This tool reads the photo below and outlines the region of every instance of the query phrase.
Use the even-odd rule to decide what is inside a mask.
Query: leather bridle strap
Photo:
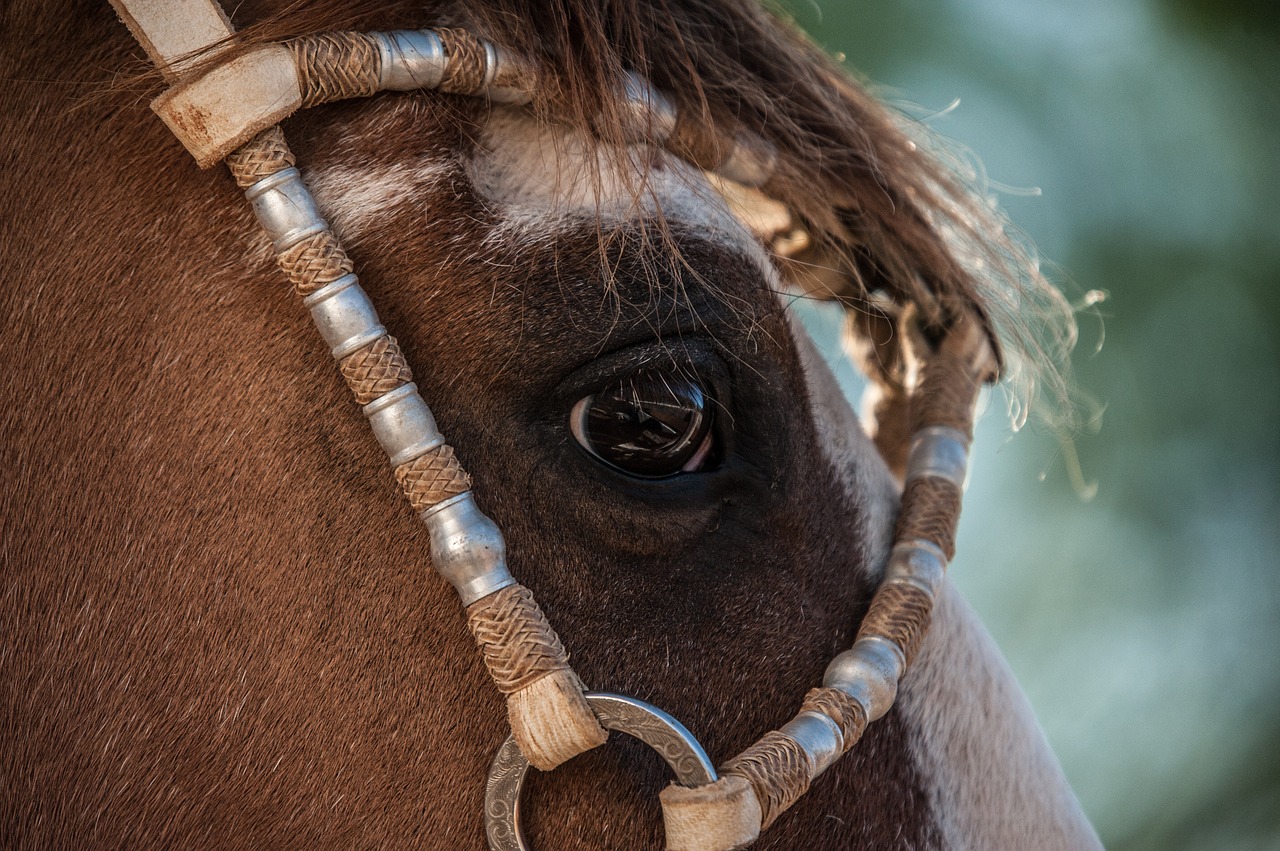
[[[210,0],[126,0],[111,0],[114,9],[166,80],[171,83],[179,79],[195,60],[211,48],[230,38],[233,33],[232,25],[219,4]]]
[[[412,374],[395,341],[383,327],[342,246],[317,209],[279,127],[270,126],[230,153],[225,160],[273,242],[279,263],[313,317],[391,461],[404,492],[431,532],[432,563],[455,587],[467,608],[467,619],[488,668],[507,701],[510,725],[522,751],[534,766],[548,770],[608,739],[584,697],[584,686],[569,665],[567,653],[530,592],[515,581],[506,567],[504,542],[498,528],[476,507],[466,474],[411,380]],[[166,77],[176,79],[195,52],[214,50],[233,35],[230,24],[213,0],[112,0],[113,5]],[[208,84],[223,91],[208,103],[233,103],[240,73]]]
[[[537,81],[531,69],[463,30],[441,28],[433,31],[406,31],[387,33],[324,33],[255,47],[189,80],[176,84],[155,100],[153,108],[203,168],[212,166],[265,129],[302,108],[379,92],[434,88],[451,94],[483,95],[491,101],[514,104],[528,103]]]
[[[825,670],[822,688],[810,690],[794,719],[766,735],[722,767],[718,781],[692,789],[672,783],[661,795],[669,851],[723,851],[746,846],[807,791],[812,781],[858,742],[868,723],[879,719],[893,706],[900,680],[913,660],[928,629],[935,599],[941,590],[946,565],[953,555],[975,407],[982,383],[992,377],[992,357],[983,326],[971,320],[952,329],[924,365],[922,378],[911,399],[914,432],[906,465],[905,486],[889,566],[851,648],[838,655]]]
[[[171,85],[151,106],[202,167],[207,169],[300,108],[387,91],[434,89],[447,93],[482,96],[495,103],[524,104],[531,100],[540,80],[535,66],[461,29],[444,28],[378,33],[339,32],[313,35],[252,47],[222,62],[215,61],[220,44],[231,37],[231,27],[216,4],[207,0],[110,0]],[[775,148],[755,134],[740,130],[725,136],[687,112],[678,112],[672,102],[641,78],[629,73],[621,82],[619,98],[627,108],[628,138],[666,146],[693,164],[744,187],[763,187],[774,177],[777,160]],[[191,21],[182,20],[178,11],[192,11]]]

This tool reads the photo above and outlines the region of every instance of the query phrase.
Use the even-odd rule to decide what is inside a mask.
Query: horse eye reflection
[[[575,439],[592,455],[606,464],[630,475],[645,478],[661,478],[708,469],[715,448],[713,408],[703,388],[694,380],[657,371],[645,371],[611,384],[600,392],[580,399],[570,412],[569,425]]]

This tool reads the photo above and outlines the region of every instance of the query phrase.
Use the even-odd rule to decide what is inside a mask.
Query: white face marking
[[[370,231],[381,217],[430,193],[432,188],[465,167],[476,193],[494,205],[499,221],[485,236],[486,242],[549,241],[565,229],[580,227],[584,220],[609,224],[660,215],[665,221],[732,245],[753,260],[770,285],[780,289],[777,273],[767,254],[705,174],[679,159],[638,145],[620,162],[599,152],[594,145],[561,128],[541,124],[520,108],[495,106],[481,138],[481,149],[467,167],[452,159],[309,169],[303,176],[338,237],[351,243]],[[644,188],[637,193],[635,174],[646,173]]]
[[[334,167],[307,171],[303,176],[338,238],[348,242],[355,241],[379,220],[396,208],[413,200],[416,195],[446,177],[457,166],[451,162],[423,160],[417,164],[401,163],[364,168]]]
[[[771,277],[776,276],[761,247],[737,218],[702,172],[676,158],[643,146],[632,147],[622,161],[609,157],[587,141],[562,128],[540,124],[522,110],[496,107],[482,137],[483,150],[471,164],[471,181],[477,192],[501,210],[501,223],[492,238],[542,238],[561,227],[579,225],[585,219],[611,224],[659,214],[666,220],[734,245],[758,260]],[[647,173],[645,185],[637,193],[635,175]]]

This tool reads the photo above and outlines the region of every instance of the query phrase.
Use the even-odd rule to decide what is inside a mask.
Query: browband
[[[516,105],[530,103],[538,86],[537,68],[462,29],[439,28],[375,33],[343,32],[309,35],[252,48],[222,63],[215,57],[196,61],[197,73],[182,79],[153,101],[152,107],[203,169],[212,166],[258,134],[302,108],[381,92],[433,89],[452,94],[481,96],[492,102]],[[718,161],[695,164],[743,186],[762,187],[773,174],[777,156],[771,146],[757,136],[740,130],[729,143],[687,145]],[[636,75],[628,74],[622,81],[619,96],[630,107],[629,138],[662,146],[675,136],[679,119],[672,101]]]

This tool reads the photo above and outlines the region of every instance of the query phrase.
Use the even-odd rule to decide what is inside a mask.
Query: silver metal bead
[[[623,79],[624,106],[627,111],[627,137],[633,141],[648,141],[658,145],[664,143],[674,130],[677,117],[675,106],[665,95],[653,88],[647,80],[634,73],[626,72]]]
[[[879,720],[890,709],[896,696],[898,682],[905,669],[905,660],[900,649],[890,641],[874,636],[858,639],[851,648],[838,655],[829,665],[824,675],[824,686],[841,690],[855,699],[863,706],[869,721]]]
[[[504,540],[496,525],[476,507],[470,491],[424,510],[420,515],[430,531],[432,561],[437,571],[455,587],[464,607],[515,582],[506,565]]]
[[[889,564],[882,583],[897,583],[914,585],[929,594],[930,598],[936,598],[945,574],[947,561],[944,552],[933,543],[922,539],[912,539],[896,542],[893,548]]]
[[[291,167],[282,170],[250,186],[245,193],[261,225],[271,238],[276,252],[281,252],[311,235],[326,230],[328,226],[318,211],[314,198],[302,181],[299,171]]]
[[[487,92],[494,80],[498,65],[498,59],[495,46],[487,40],[479,40],[485,51],[485,72],[483,84],[483,90]]]
[[[780,731],[797,742],[809,757],[814,766],[813,776],[816,777],[837,761],[843,752],[843,736],[836,722],[823,713],[814,711],[803,711],[783,726]]]
[[[907,665],[905,651],[892,639],[879,635],[868,635],[855,641],[855,649],[859,643],[863,643],[867,648],[867,652],[888,654],[894,658],[895,680],[900,680],[906,670]]]
[[[382,60],[380,83],[382,90],[405,91],[436,88],[442,80],[447,63],[442,43],[435,32],[428,30],[400,30],[386,33],[371,33],[378,42]]]
[[[366,405],[363,410],[379,443],[388,455],[393,469],[409,462],[445,442],[427,405],[420,395],[414,382],[394,389]]]
[[[309,306],[313,321],[325,341],[330,347],[334,359],[341,359],[386,334],[386,329],[382,326],[372,302],[356,281],[331,291],[322,299],[313,301]]]
[[[503,86],[493,85],[492,80],[502,80],[509,70],[509,66],[515,63],[510,54],[495,45],[491,45],[486,42],[486,47],[489,52],[489,70],[486,94],[490,101],[503,104],[522,105],[531,102],[533,97],[533,92],[524,88],[513,86]]]
[[[353,273],[348,273],[304,297],[303,304],[308,310],[318,304],[325,301],[351,286],[358,284],[358,277]]]
[[[735,136],[734,144],[728,156],[716,172],[722,177],[748,187],[758,187],[763,185],[773,176],[777,162],[777,150],[770,142],[753,134],[740,133]]]
[[[942,426],[929,426],[919,430],[912,438],[906,470],[906,481],[929,476],[939,477],[952,482],[959,488],[963,488],[967,471],[969,439],[964,433],[954,428]]]

